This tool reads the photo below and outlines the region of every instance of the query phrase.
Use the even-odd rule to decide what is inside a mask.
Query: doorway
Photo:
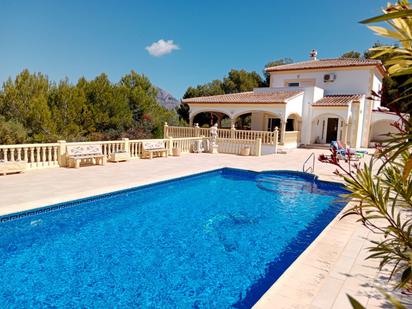
[[[327,123],[326,139],[326,143],[330,143],[332,141],[336,141],[337,139],[338,127],[339,119],[337,118],[328,118]]]
[[[281,123],[279,118],[268,118],[267,132],[268,131],[273,132],[277,126],[280,131],[280,127]]]

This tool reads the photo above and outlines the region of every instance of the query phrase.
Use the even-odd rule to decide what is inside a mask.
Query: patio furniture
[[[204,152],[208,153],[210,150],[210,143],[209,139],[204,139],[202,143],[202,146],[204,150]]]
[[[24,161],[0,161],[0,174],[5,176],[6,174],[13,173],[17,173],[24,172],[26,168],[26,162]]]
[[[195,153],[200,153],[204,152],[205,149],[204,149],[202,140],[196,140],[192,145],[192,152]]]
[[[148,158],[152,160],[153,156],[157,156],[161,157],[164,155],[166,158],[168,155],[168,151],[165,147],[165,145],[163,141],[144,141],[143,144],[142,154],[142,158]]]
[[[109,156],[109,161],[112,162],[118,162],[127,161],[130,159],[130,155],[128,152],[124,151],[118,151],[116,152],[112,152]]]
[[[102,146],[95,144],[93,145],[84,145],[70,146],[72,145],[67,146],[67,150],[68,166],[70,167],[79,168],[82,161],[92,162],[93,164],[97,164],[104,165],[106,162],[106,158],[102,151]]]
[[[345,148],[340,141],[332,141],[330,145],[330,149],[336,151],[337,157],[337,158],[341,160],[345,160],[349,159],[353,161],[356,161],[364,157],[364,155],[368,153],[367,151],[351,149],[352,148]]]

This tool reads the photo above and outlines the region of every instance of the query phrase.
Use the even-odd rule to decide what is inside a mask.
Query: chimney
[[[312,49],[312,51],[310,53],[310,59],[313,60],[317,60],[317,51],[316,49]]]

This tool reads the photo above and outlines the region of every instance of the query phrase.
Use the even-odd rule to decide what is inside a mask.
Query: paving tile
[[[343,285],[344,281],[330,277],[325,280],[324,284],[323,285],[314,298],[312,302],[312,305],[317,306],[320,308],[328,308],[332,307],[333,303],[334,303]]]
[[[350,257],[356,258],[359,254],[364,244],[365,240],[363,239],[357,238],[353,238],[355,239],[350,239],[350,240],[347,244],[342,254],[343,255]]]
[[[366,306],[368,302],[369,298],[366,296],[353,295],[356,293],[352,293],[347,291],[340,291],[340,292],[336,298],[336,299],[331,308],[336,309],[352,309],[352,307],[348,298],[347,294],[351,295],[353,297],[360,303],[364,306]],[[324,308],[327,309],[329,308]]]
[[[262,299],[256,304],[252,307],[255,309],[288,309],[292,308],[299,309],[309,309],[310,305],[309,304],[305,304],[299,303],[299,301],[295,299],[291,299],[290,297],[286,297],[282,295],[277,294],[273,294]]]
[[[305,258],[304,264],[306,265],[315,267],[325,271],[329,271],[336,260],[337,260],[340,253],[339,247],[334,243],[331,244],[323,242],[315,245],[309,253]]]
[[[337,262],[334,264],[332,269],[329,274],[332,277],[336,279],[342,280],[346,280],[347,278],[351,276],[351,270],[354,263],[354,259],[351,257],[341,255]]]
[[[342,292],[350,293],[352,296],[361,297],[367,297],[367,298],[371,295],[376,291],[374,284],[373,278],[370,278],[361,274],[346,279],[342,287]]]

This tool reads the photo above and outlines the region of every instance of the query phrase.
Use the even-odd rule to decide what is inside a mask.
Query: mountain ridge
[[[180,102],[179,100],[175,98],[175,97],[165,90],[161,88],[156,86],[157,92],[157,94],[156,99],[159,104],[169,110],[173,110],[176,109],[177,106],[179,106]]]

